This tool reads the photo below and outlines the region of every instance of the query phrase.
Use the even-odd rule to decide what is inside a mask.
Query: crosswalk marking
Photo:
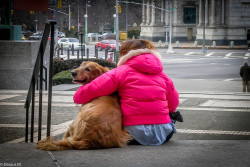
[[[246,53],[244,58],[245,60],[249,58],[250,57],[250,53]]]
[[[224,58],[228,58],[234,53],[227,53]]]
[[[188,53],[184,54],[186,55],[190,55],[194,53],[195,52],[190,52]]]
[[[191,134],[189,133],[198,134],[210,134],[225,135],[244,135],[249,136],[250,134],[250,132],[244,131],[227,131],[211,130],[199,130],[183,129],[177,129],[177,132],[180,133],[186,133]]]
[[[212,56],[215,52],[212,52],[207,54],[204,56],[208,57]]]
[[[248,109],[243,109],[233,108],[235,109],[227,108],[212,108],[196,107],[178,107],[177,110],[184,111],[209,111],[224,112],[250,112],[250,110]]]

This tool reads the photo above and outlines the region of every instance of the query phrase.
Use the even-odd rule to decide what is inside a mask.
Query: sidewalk
[[[82,166],[87,167],[162,167],[166,166],[173,167],[209,167],[213,166],[224,167],[234,167],[239,166],[244,167],[248,167],[250,163],[249,155],[250,151],[250,141],[223,141],[187,140],[173,141],[160,146],[128,146],[124,148],[117,148],[98,150],[73,150],[53,152],[51,151],[43,151],[35,149],[35,145],[30,143],[26,144],[6,144],[0,145],[1,149],[0,156],[1,157],[0,166],[11,166],[34,167],[60,167],[78,167]]]
[[[199,166],[206,167],[217,166],[222,167],[249,166],[250,162],[250,131],[249,127],[250,99],[250,94],[238,92],[229,92],[225,93],[215,92],[180,92],[180,105],[178,108],[183,112],[185,124],[178,124],[177,128],[178,132],[171,141],[160,146],[146,146],[130,145],[123,148],[115,148],[99,150],[77,150],[57,151],[59,152],[37,150],[34,143],[8,143],[0,144],[0,166],[15,166],[42,167],[46,166],[51,167],[55,166],[68,167],[77,167],[81,166],[92,167],[145,167],[161,167],[165,166],[184,167],[194,167]],[[54,115],[56,119],[54,127],[57,127],[56,132],[63,133],[67,128],[66,124],[73,119],[77,111],[75,108],[75,113],[64,112],[64,108],[71,108],[76,106],[72,102],[72,96],[79,85],[66,84],[53,87],[53,111],[59,113]],[[7,109],[0,112],[1,116],[6,116],[0,120],[4,120],[10,119],[11,122],[16,121],[13,116],[18,117],[22,113],[16,112],[12,113],[12,111],[23,107],[23,100],[27,91],[18,91],[0,90],[0,107]],[[231,116],[237,119],[236,114],[240,114],[239,118],[247,123],[239,129],[230,130],[220,129],[212,131],[211,129],[221,126],[221,122],[231,121],[234,126],[236,122],[231,120]],[[212,121],[214,123],[210,130],[205,130],[203,124],[209,123],[211,119],[205,120],[211,113],[214,117]],[[194,129],[190,131],[186,128],[190,128],[197,124],[199,129],[204,129],[203,131]],[[1,113],[11,111],[9,115]],[[9,133],[17,133],[10,129]],[[69,120],[62,121],[66,116]],[[46,97],[47,93],[45,90],[44,94]],[[13,108],[12,104],[18,106]],[[199,113],[199,116],[193,116]],[[56,122],[59,120],[63,122]],[[244,131],[241,129],[245,127]]]

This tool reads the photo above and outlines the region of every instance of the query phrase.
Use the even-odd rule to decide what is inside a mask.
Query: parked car
[[[66,37],[64,33],[59,31],[58,32],[58,37],[63,38],[65,38]]]
[[[101,35],[102,37],[102,39],[116,39],[116,34],[112,33],[105,33]]]
[[[42,38],[42,33],[32,33],[34,34],[30,36],[26,39],[31,40],[41,40]]]
[[[80,44],[78,39],[74,38],[61,38],[58,42],[58,43],[60,47],[62,43],[64,49],[71,49],[72,47],[73,44],[74,46],[74,50],[82,49],[81,48],[81,44]],[[82,45],[85,45],[85,49],[86,47],[86,45],[84,44]]]
[[[114,51],[116,48],[116,40],[103,40],[99,42],[96,44],[96,46],[100,51],[106,48],[107,46],[109,50],[110,51]]]
[[[87,35],[89,39],[92,38],[92,40],[97,40],[95,41],[99,40],[98,41],[102,40],[102,35],[101,35],[98,33],[91,33],[87,34]]]

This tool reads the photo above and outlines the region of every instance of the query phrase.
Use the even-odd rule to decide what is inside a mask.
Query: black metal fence
[[[90,58],[90,53],[89,48],[84,45],[82,46],[84,47],[77,49],[73,44],[72,47],[64,48],[62,44],[59,44],[56,48],[56,53],[55,57],[59,59],[63,57],[60,57],[63,55],[67,57],[63,58],[68,60],[71,59],[70,56],[77,56],[73,58],[75,59],[79,59],[88,58],[86,59]],[[116,62],[116,51],[115,49],[111,51],[110,51],[107,46],[104,50],[104,59],[107,59],[113,62]],[[95,54],[91,54],[96,58],[101,58],[100,55],[100,53],[98,49],[95,44],[94,53]]]
[[[47,125],[47,136],[50,136],[51,120],[51,113],[52,91],[52,76],[53,68],[54,46],[54,27],[56,23],[57,22],[49,22],[51,23],[46,23],[45,26],[41,42],[39,48],[34,68],[31,80],[30,85],[25,103],[26,115],[25,139],[25,142],[28,142],[29,134],[28,136],[29,130],[29,117],[31,117],[30,124],[30,142],[33,142],[34,136],[34,122],[35,100],[35,88],[38,78],[39,78],[38,86],[39,90],[39,95],[38,116],[38,140],[41,140],[42,122],[42,107],[43,87],[43,83],[45,80],[43,77],[44,64],[43,66],[44,59],[44,55],[48,40],[49,34],[50,33],[50,48],[49,69],[49,74],[48,99],[48,104]],[[30,104],[31,102],[31,116],[29,116]]]

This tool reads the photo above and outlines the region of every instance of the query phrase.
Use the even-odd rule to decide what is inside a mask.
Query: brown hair
[[[154,44],[151,42],[147,40],[140,39],[137,39],[133,40],[129,40],[122,42],[120,49],[120,57],[121,57],[127,54],[130,50],[143,49],[147,48],[149,49],[156,50]]]

